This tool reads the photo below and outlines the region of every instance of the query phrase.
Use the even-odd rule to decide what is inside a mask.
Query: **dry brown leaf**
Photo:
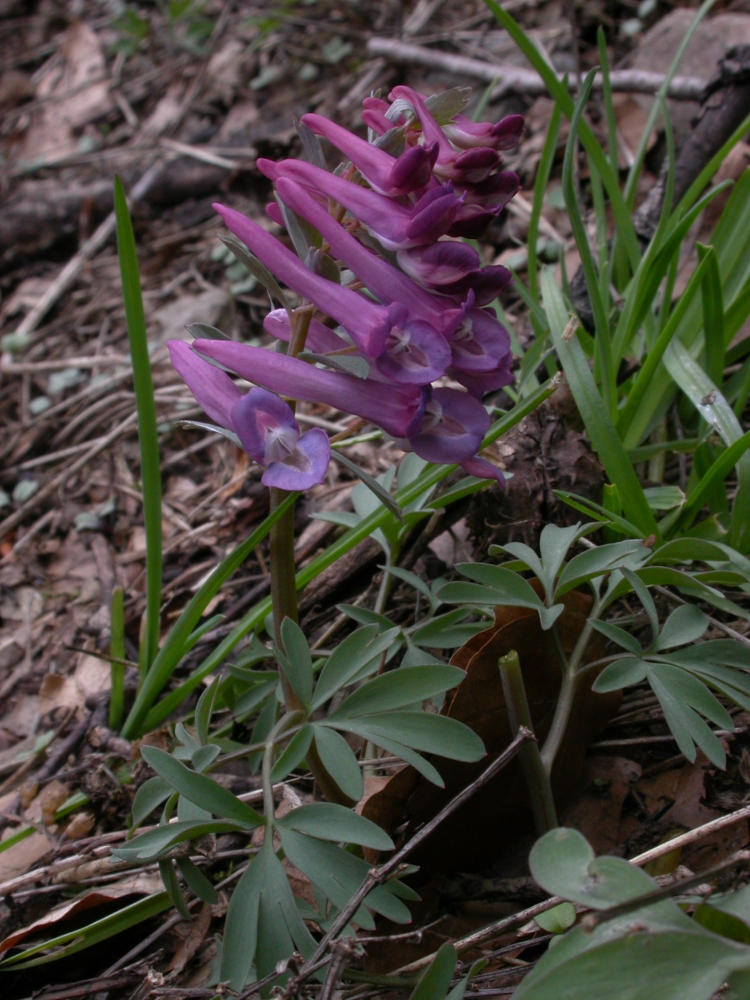
[[[0,955],[16,946],[31,934],[47,929],[83,912],[131,895],[147,896],[163,891],[163,885],[158,873],[137,873],[121,880],[89,891],[50,910],[44,917],[25,927],[18,930],[0,942]]]
[[[0,883],[24,874],[34,866],[53,853],[54,846],[43,833],[36,832],[0,853]],[[14,833],[14,829],[8,829],[2,839],[6,839]]]
[[[498,607],[495,626],[475,636],[453,655],[452,663],[466,669],[467,675],[443,713],[465,723],[483,739],[488,756],[473,765],[437,758],[431,758],[445,782],[445,789],[436,788],[409,766],[395,775],[384,790],[372,797],[362,813],[392,833],[405,822],[404,841],[448,803],[463,788],[477,778],[513,740],[498,669],[498,658],[514,649],[518,652],[525,680],[530,711],[537,737],[543,742],[550,728],[560,686],[561,668],[552,632],[542,631],[536,611],[513,607]],[[414,863],[436,872],[477,871],[488,865],[507,846],[534,828],[521,766],[516,759],[446,820],[412,857]],[[594,676],[588,676],[579,688],[570,722],[552,773],[553,792],[559,809],[563,808],[577,788],[582,776],[587,746],[604,727],[620,702],[620,694],[601,696],[590,691]],[[564,651],[572,652],[591,606],[591,597],[573,591],[561,599],[566,607],[557,624]],[[596,638],[589,648],[587,660],[592,661],[603,656],[603,643]]]
[[[109,111],[112,105],[106,73],[106,63],[103,49],[95,32],[84,22],[76,21],[67,29],[58,55],[50,60],[49,68],[37,88],[37,99],[48,99],[39,112],[34,115],[31,126],[24,137],[19,153],[20,159],[33,160],[54,154],[55,158],[77,150],[75,131]]]
[[[629,815],[623,816],[623,807],[633,785],[640,778],[641,768],[637,763],[624,758],[604,756],[589,756],[586,761],[584,777],[585,789],[564,815],[564,825],[572,827],[583,833],[598,855],[609,854],[621,848],[639,826],[637,818]]]
[[[109,690],[111,683],[111,673],[109,665],[104,661],[90,654],[82,654],[77,667],[73,675],[65,677],[55,674],[47,674],[42,682],[39,697],[39,711],[43,716],[56,709],[75,709],[79,717],[85,710],[85,702],[89,697]]]

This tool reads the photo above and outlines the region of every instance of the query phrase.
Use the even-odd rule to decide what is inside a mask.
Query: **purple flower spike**
[[[334,219],[299,185],[288,178],[280,177],[277,183],[280,196],[289,207],[316,227],[327,241],[333,254],[344,262],[381,301],[390,302],[392,309],[397,303],[409,310],[409,319],[394,324],[386,339],[385,352],[378,360],[377,369],[395,381],[419,384],[427,384],[444,374],[451,361],[451,351],[436,323],[445,328],[446,319],[457,310],[444,310],[444,304],[436,300],[396,268],[364,247]]]
[[[501,488],[505,488],[506,482],[504,475],[499,469],[486,460],[477,456],[463,461],[459,463],[462,469],[469,474],[478,478],[495,480]]]
[[[325,404],[359,416],[380,426],[388,433],[398,438],[406,438],[418,432],[422,422],[427,391],[415,386],[389,386],[385,392],[383,384],[372,379],[362,379],[346,374],[317,368],[301,360],[261,348],[229,341],[204,339],[195,341],[193,348],[202,354],[217,361],[247,380],[286,397]]]
[[[356,166],[376,191],[392,198],[408,194],[426,185],[430,180],[432,169],[438,154],[437,147],[410,147],[400,158],[395,158],[321,115],[310,113],[303,116],[301,120],[317,134],[326,138]]]
[[[289,405],[273,393],[261,388],[253,388],[235,403],[232,410],[233,426],[245,450],[260,464],[266,468],[262,480],[265,485],[290,490],[303,490],[323,482],[330,460],[330,442],[324,430],[315,428],[300,436],[299,426]]]
[[[524,116],[517,114],[507,116],[496,123],[484,122],[476,122],[458,113],[450,124],[443,126],[444,132],[455,146],[464,149],[483,146],[505,151],[516,147],[520,141],[524,130],[525,122]]]
[[[474,308],[469,310],[450,340],[452,351],[452,369],[472,373],[495,371],[499,363],[504,363],[511,353],[509,332],[496,318],[492,310]]]
[[[310,322],[306,342],[307,348],[315,353],[326,354],[344,350],[351,349],[351,345],[343,338],[320,321],[313,318]],[[284,309],[276,309],[267,314],[263,322],[265,330],[274,337],[288,343],[291,338],[291,327],[288,312]]]
[[[314,274],[299,258],[259,225],[240,213],[216,203],[214,208],[223,218],[227,225],[272,272],[275,276],[333,318],[346,329],[357,346],[367,357],[376,357],[383,353],[386,339],[392,327],[404,321],[407,309],[396,304],[386,309],[370,301],[352,290]]]
[[[425,410],[424,420],[419,434],[410,438],[411,447],[416,454],[430,462],[441,463],[460,463],[475,456],[491,423],[489,415],[482,404],[472,396],[455,389],[439,388],[434,390]]]
[[[323,194],[332,197],[368,228],[384,247],[393,250],[424,244],[439,238],[449,229],[457,212],[463,204],[465,198],[456,196],[451,185],[445,185],[434,189],[411,208],[306,162],[290,159],[275,163],[260,158],[256,163],[260,170],[275,181],[283,177],[295,181],[317,199]]]
[[[228,374],[197,355],[186,342],[178,340],[170,340],[168,344],[172,364],[188,386],[199,404],[216,424],[229,429],[233,429],[231,413],[236,402],[242,398],[242,394]]]

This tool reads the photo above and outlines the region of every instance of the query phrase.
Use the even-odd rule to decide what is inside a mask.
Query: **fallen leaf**
[[[19,159],[30,161],[53,155],[57,158],[77,150],[76,131],[109,111],[112,105],[106,73],[106,62],[103,50],[96,33],[83,21],[75,21],[67,28],[58,54],[50,62],[50,67],[38,84],[36,98],[46,101],[32,119],[32,123],[25,135],[19,149]]]
[[[44,716],[56,709],[74,709],[80,717],[84,709],[86,700],[91,696],[107,691],[111,685],[111,674],[109,664],[90,654],[82,654],[77,667],[73,675],[64,677],[56,674],[46,674],[40,688],[38,711]]]
[[[0,882],[4,882],[23,874],[53,853],[55,847],[43,833],[35,832],[0,853]],[[2,839],[6,840],[17,831],[11,828]]]
[[[16,946],[31,934],[51,928],[81,913],[131,895],[147,896],[164,891],[159,873],[138,873],[102,887],[98,887],[52,909],[43,917],[31,924],[14,932],[0,943],[0,955]]]

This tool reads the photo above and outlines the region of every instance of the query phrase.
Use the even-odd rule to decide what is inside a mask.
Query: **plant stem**
[[[590,617],[586,622],[577,642],[570,659],[565,656],[559,636],[556,635],[561,659],[562,683],[552,724],[541,752],[541,756],[547,775],[551,775],[555,759],[563,740],[570,717],[579,680],[585,668],[581,669],[581,663],[594,630],[591,621],[598,618],[601,610],[601,602],[597,601],[592,609]]]
[[[519,751],[519,760],[523,770],[533,814],[537,835],[541,836],[558,825],[557,815],[548,772],[545,768],[537,741],[533,740],[524,744]],[[504,656],[499,658],[498,663],[512,733],[516,736],[522,727],[533,732],[533,728],[518,653],[513,650]]]

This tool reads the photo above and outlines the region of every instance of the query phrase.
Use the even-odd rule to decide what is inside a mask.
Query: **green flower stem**
[[[264,748],[262,767],[263,796],[264,800],[264,816],[267,828],[271,827],[275,812],[272,777],[274,750],[275,746],[287,729],[299,722],[301,711],[292,711],[286,713],[275,725],[271,730],[265,743]]]
[[[535,740],[529,740],[519,750],[519,759],[523,771],[532,808],[537,835],[541,836],[558,825],[556,810],[552,793],[549,774],[544,766],[538,744]],[[533,732],[533,728],[518,653],[514,650],[497,660],[512,732],[515,736],[522,727]]]
[[[561,665],[563,678],[556,708],[551,727],[541,752],[541,756],[547,775],[551,775],[555,759],[560,748],[568,725],[579,681],[586,668],[580,665],[594,631],[590,621],[598,618],[602,609],[601,602],[597,601],[592,609],[591,614],[584,627],[569,660],[562,658]]]

